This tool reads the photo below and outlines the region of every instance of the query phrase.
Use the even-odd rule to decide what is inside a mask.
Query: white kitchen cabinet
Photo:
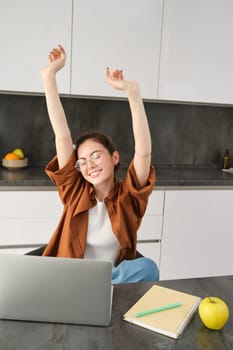
[[[61,216],[63,207],[56,191],[0,191],[0,222],[1,226],[0,239],[0,253],[5,252],[24,252],[40,246],[46,244],[55,230]]]
[[[208,0],[204,1],[200,0],[191,1],[183,0],[164,0],[164,7],[163,30],[162,38],[160,68],[159,93],[159,99],[164,100],[232,104],[233,102],[233,46],[231,45],[233,29],[233,2],[228,0]]]
[[[148,205],[140,227],[138,231],[138,239],[139,241],[148,240],[160,240],[161,238],[162,227],[163,219],[164,195],[164,191],[157,191],[157,190],[152,192],[149,198]]]
[[[47,56],[53,47],[62,44],[66,49],[68,58],[65,68],[60,72],[58,77],[59,91],[65,93],[70,93],[70,73],[71,39],[72,7],[72,0],[46,0],[36,1],[24,0],[18,1],[10,0],[4,2],[1,7],[0,16],[0,39],[1,45],[0,64],[1,68],[0,91],[39,92],[43,91],[41,76],[41,68],[48,63]]]
[[[164,222],[161,247],[160,270],[160,279],[173,279],[212,276],[233,274],[233,259],[232,248],[233,244],[232,225],[233,190],[171,190],[165,192]]]
[[[137,249],[143,256],[151,259],[156,262],[156,263],[159,269],[160,265],[160,252],[161,246],[159,242],[147,242],[142,243],[138,243],[137,245]]]
[[[150,258],[156,262],[159,268],[160,258],[160,251],[162,231],[163,224],[164,200],[164,191],[154,190],[150,196],[147,208],[140,227],[138,231],[137,240],[138,238],[137,246],[137,250],[145,256]]]
[[[126,97],[123,93],[115,90],[107,84],[105,74],[106,67],[110,67],[110,69],[123,69],[124,74],[126,79],[137,79],[140,83],[141,90],[143,98],[156,99],[157,95],[158,72],[160,51],[161,28],[162,14],[162,0],[124,0],[120,5],[112,0],[104,0],[100,2],[96,0],[74,0],[73,33],[72,75],[71,86],[71,92],[74,94],[92,96],[119,97]]]
[[[17,247],[13,246],[7,247],[1,247],[0,245],[0,254],[16,254],[23,255],[35,249],[37,249],[37,246],[31,245],[33,246],[27,246]]]

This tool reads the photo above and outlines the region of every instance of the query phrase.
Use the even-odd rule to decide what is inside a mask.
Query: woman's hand
[[[106,75],[108,83],[113,87],[118,90],[125,90],[125,83],[123,75],[123,71],[121,70],[115,70],[112,72],[111,73],[109,68],[107,68],[106,71]]]
[[[48,65],[42,68],[42,74],[45,74],[49,72],[53,72],[55,74],[64,67],[66,60],[66,54],[64,48],[60,45],[59,44],[57,48],[53,48],[49,55],[48,56]]]
[[[139,86],[137,82],[135,81],[129,81],[124,79],[123,72],[122,70],[115,70],[111,72],[109,68],[107,68],[106,71],[106,75],[108,83],[115,89],[124,91],[128,94],[132,94],[134,93],[139,94]]]

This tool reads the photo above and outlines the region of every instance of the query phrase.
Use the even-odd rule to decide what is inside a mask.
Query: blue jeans
[[[137,259],[129,260],[125,260],[120,263],[117,267],[113,268],[112,275],[112,284],[129,283],[144,282],[159,281],[159,271],[157,266],[155,262],[148,258],[142,257]]]

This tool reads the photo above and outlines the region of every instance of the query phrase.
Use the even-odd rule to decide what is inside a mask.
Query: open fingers
[[[109,68],[106,69],[106,74],[107,78],[113,79],[116,80],[121,80],[125,79],[123,77],[123,71],[118,69],[116,70],[115,70],[111,73]]]
[[[61,53],[65,54],[65,51],[63,47],[61,47],[63,46],[59,44],[58,46],[60,50]]]
[[[49,62],[51,63],[62,57],[60,56],[64,56],[66,55],[65,52],[64,48],[60,45],[59,44],[57,48],[53,48],[50,53],[48,57],[49,58]]]
[[[61,54],[61,52],[56,48],[54,48],[50,53],[50,54],[54,60],[60,58]]]
[[[109,78],[110,76],[110,70],[108,66],[106,69],[106,77]]]

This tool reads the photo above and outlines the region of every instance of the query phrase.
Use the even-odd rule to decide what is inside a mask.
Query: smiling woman
[[[114,186],[114,171],[115,167],[119,162],[119,155],[118,151],[111,152],[112,147],[106,148],[99,140],[101,136],[103,140],[106,136],[100,132],[94,131],[91,138],[86,138],[86,140],[78,143],[79,145],[77,149],[77,156],[81,158],[79,158],[76,163],[81,160],[81,166],[79,169],[83,177],[90,183],[94,186],[95,190],[95,195],[99,200],[103,201],[104,199],[112,189]],[[95,157],[95,161],[93,161],[93,156]]]
[[[98,131],[94,130],[91,130],[84,132],[78,139],[76,143],[76,149],[79,150],[78,154],[77,155],[79,159],[76,163],[78,164],[80,158],[81,159],[82,159],[80,154],[80,147],[78,147],[86,141],[91,139],[96,141],[96,142],[104,147],[104,151],[102,151],[102,156],[107,150],[110,155],[113,155],[114,153],[118,156],[118,160],[117,164],[114,165],[116,171],[119,167],[120,163],[118,151],[116,147],[108,136]],[[101,152],[101,150],[97,149],[92,153],[99,152]],[[97,157],[98,159],[98,155],[96,155]]]
[[[116,170],[119,165],[120,156],[116,148],[108,137],[100,132],[93,130],[85,132],[79,137],[74,151],[69,126],[58,93],[56,78],[56,73],[65,65],[66,57],[65,50],[60,46],[50,52],[48,65],[42,69],[42,74],[49,116],[55,135],[57,155],[50,161],[46,168],[46,172],[56,185],[64,206],[63,215],[43,254],[60,257],[85,258],[108,260],[112,262],[113,268],[112,283],[121,283],[157,280],[159,275],[156,264],[150,259],[142,257],[136,260],[136,252],[137,232],[146,209],[148,198],[153,189],[155,181],[155,172],[151,164],[151,142],[150,133],[138,82],[125,80],[122,70],[116,70],[111,73],[108,67],[106,71],[106,80],[113,88],[124,91],[128,98],[132,115],[132,122],[135,145],[135,152],[124,179],[121,183],[116,176]]]

